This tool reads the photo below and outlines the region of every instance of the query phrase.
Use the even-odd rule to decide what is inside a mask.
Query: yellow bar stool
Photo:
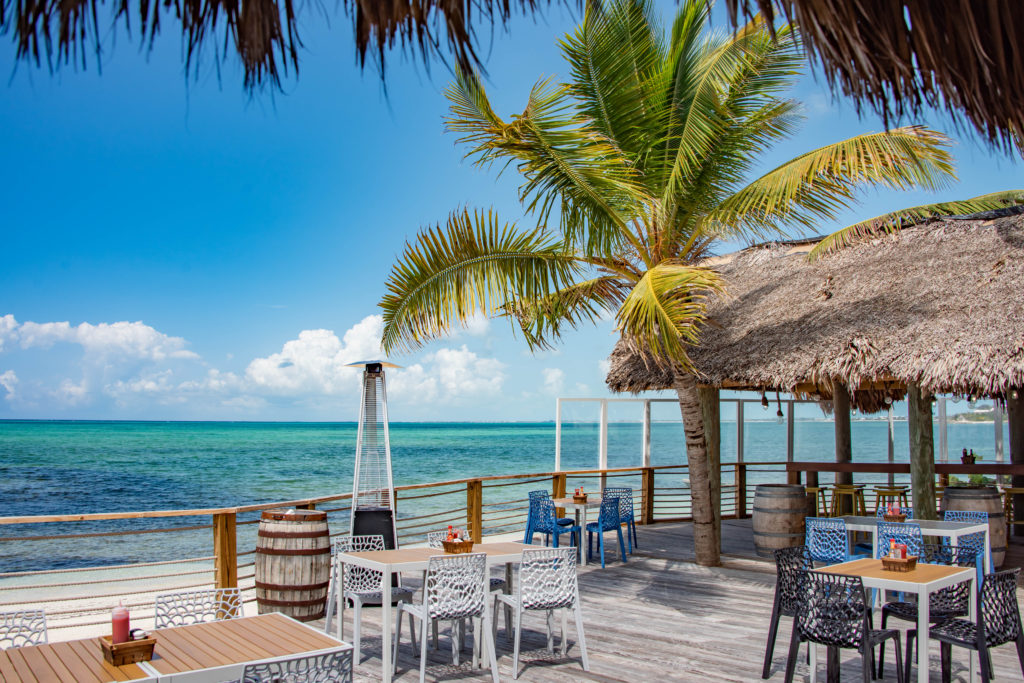
[[[886,487],[874,487],[874,491],[876,496],[876,508],[887,508],[890,504],[895,503],[899,504],[903,508],[910,508],[908,491],[908,487]]]
[[[818,516],[825,517],[829,517],[829,508],[826,496],[828,490],[828,486],[818,487],[807,486],[805,491],[810,499],[814,501],[813,506]]]
[[[864,491],[865,485],[861,484],[856,485],[850,484],[836,484],[832,493],[830,516],[836,517],[841,515],[842,506],[841,501],[845,498],[849,498],[851,502],[850,508],[854,515],[867,516],[867,510],[864,495]]]
[[[1007,537],[1009,538],[1012,534],[1013,527],[1017,525],[1024,525],[1024,519],[1016,520],[1017,512],[1014,508],[1013,501],[1014,495],[1024,495],[1024,488],[1018,487],[1003,487],[1004,503],[1004,516],[1007,527]],[[1021,511],[1021,516],[1024,517],[1024,511]]]

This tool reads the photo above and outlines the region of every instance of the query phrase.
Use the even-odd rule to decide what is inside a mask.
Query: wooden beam
[[[907,391],[908,407],[908,422],[910,446],[910,466],[913,502],[915,518],[930,520],[936,519],[935,488],[935,456],[934,452],[931,395],[915,384],[910,384]]]
[[[483,538],[482,529],[482,481],[478,479],[467,481],[467,530],[474,543],[481,543]]]
[[[799,462],[785,463],[785,469],[790,472],[839,472],[862,473],[886,473],[909,474],[911,470],[909,463],[895,463],[891,465],[883,462],[868,463],[864,462],[850,463],[816,462],[801,461]],[[1024,476],[1024,463],[1012,464],[977,463],[972,465],[965,465],[959,462],[935,463],[935,471],[939,474],[962,474],[1009,475]]]
[[[716,546],[721,554],[721,456],[720,449],[721,439],[720,398],[718,389],[708,388],[698,388],[704,424],[709,470]]]
[[[642,469],[642,488],[641,524],[648,525],[654,523],[654,502],[655,480],[655,470],[649,466]]]
[[[567,475],[563,473],[553,475],[552,480],[552,498],[557,499],[566,497],[567,479]],[[564,507],[558,507],[556,510],[556,517],[559,518],[565,517],[566,512]]]
[[[837,463],[852,462],[852,447],[850,417],[850,397],[846,387],[837,381],[833,386],[833,400],[835,447],[835,458]],[[836,472],[835,484],[853,484],[852,473],[843,472]],[[843,502],[844,506],[848,506],[850,501],[846,498]],[[848,514],[850,510],[843,509],[842,514]]]
[[[1007,392],[1007,416],[1009,431],[1010,462],[1014,465],[1024,469],[1024,387],[1017,387]],[[1013,511],[1016,519],[1024,519],[1024,495],[1018,494],[1013,496]],[[1024,488],[1024,470],[1012,477],[1011,483],[1014,488]],[[1024,536],[1024,525],[1013,525],[1014,536]]]
[[[215,569],[214,584],[216,588],[236,588],[238,584],[236,515],[232,513],[213,514],[213,541],[215,561]]]

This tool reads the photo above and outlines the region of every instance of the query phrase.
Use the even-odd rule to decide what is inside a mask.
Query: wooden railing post
[[[238,584],[237,551],[236,542],[236,513],[220,513],[213,515],[213,535],[215,562],[215,588],[236,588]]]
[[[566,497],[567,475],[563,473],[558,473],[553,475],[552,480],[552,498],[556,499]],[[565,508],[559,507],[556,510],[556,517],[559,518],[565,517]]]
[[[737,519],[742,519],[747,517],[746,489],[746,465],[742,463],[737,463],[736,468],[736,484],[737,488],[736,497],[736,513]]]
[[[474,543],[482,543],[482,480],[478,479],[467,480],[467,531]]]
[[[654,500],[655,478],[655,470],[651,467],[643,467],[642,472],[641,511],[641,525],[648,525],[654,523]]]

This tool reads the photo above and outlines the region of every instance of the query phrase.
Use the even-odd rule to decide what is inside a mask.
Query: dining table
[[[99,637],[12,648],[0,651],[0,681],[7,683],[107,683],[115,681],[148,681],[160,683],[218,683],[240,679],[246,664],[280,660],[302,655],[314,655],[351,651],[351,645],[338,640],[311,626],[279,613],[272,613],[154,630],[150,633],[156,640],[152,660],[115,667],[104,659]]]
[[[601,504],[601,498],[597,496],[588,496],[586,502],[576,502],[572,497],[558,498],[554,498],[553,502],[557,508],[562,508],[574,510],[575,515],[575,523],[580,529],[580,543],[581,549],[580,554],[581,558],[580,562],[584,567],[587,563],[587,554],[582,547],[582,542],[583,536],[586,532],[587,516],[588,510],[592,508],[599,508]]]
[[[389,550],[337,553],[334,561],[344,564],[349,564],[381,573],[381,605],[392,604],[392,575],[410,572],[423,572],[427,570],[430,557],[444,554],[440,549],[425,547],[411,547]],[[512,584],[512,565],[520,562],[523,550],[535,549],[535,546],[514,542],[490,542],[485,540],[480,543],[474,543],[471,553],[485,553],[487,567],[504,566],[506,577],[506,591],[510,591]],[[391,609],[383,609],[381,613],[382,647],[381,657],[382,663],[381,676],[384,683],[392,681],[392,661],[393,615]],[[486,660],[481,663],[486,666]]]
[[[952,546],[959,545],[959,539],[964,536],[977,533],[984,533],[986,551],[981,559],[983,573],[987,574],[992,571],[991,562],[991,548],[990,529],[988,523],[970,522],[957,522],[937,520],[927,520],[911,518],[906,522],[921,526],[922,536],[935,536],[947,538]],[[877,548],[877,541],[876,534],[880,518],[872,516],[855,516],[850,515],[840,517],[846,524],[847,532],[864,532],[871,535],[871,548]]]
[[[883,601],[886,590],[913,594],[917,596],[918,612],[917,631],[918,643],[917,676],[918,683],[929,683],[929,645],[930,641],[929,596],[936,591],[967,581],[971,582],[969,616],[973,620],[977,611],[976,571],[971,568],[934,564],[917,563],[913,570],[904,572],[884,569],[881,559],[860,559],[814,569],[818,572],[861,577],[865,589],[875,589],[876,600]],[[811,642],[810,647],[811,668],[810,673],[810,683],[816,683],[817,648]],[[973,683],[976,658],[972,650],[969,656],[970,681]]]

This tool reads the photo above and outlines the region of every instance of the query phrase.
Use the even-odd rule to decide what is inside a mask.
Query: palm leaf
[[[604,275],[576,283],[552,293],[539,300],[520,299],[507,303],[504,309],[504,315],[516,318],[531,350],[535,349],[552,348],[552,342],[560,336],[564,325],[574,329],[585,323],[595,323],[614,312],[622,302],[630,287],[618,276]]]
[[[851,225],[832,233],[819,242],[808,254],[808,259],[812,261],[839,250],[862,239],[881,234],[891,234],[906,226],[917,223],[924,219],[934,217],[971,214],[1017,205],[1024,204],[1024,190],[1013,190],[992,193],[965,200],[938,203],[906,208]]]
[[[717,272],[707,268],[687,265],[677,262],[663,262],[646,272],[627,296],[617,314],[618,325],[623,334],[642,349],[687,371],[694,371],[685,349],[698,342],[700,325],[705,321],[706,297],[710,294],[724,292],[724,284]]]
[[[506,302],[514,300],[540,300],[570,283],[583,269],[574,256],[565,250],[563,244],[539,228],[524,232],[509,224],[500,224],[494,213],[460,211],[451,213],[445,227],[436,226],[421,232],[413,242],[407,242],[386,283],[387,293],[380,302],[384,320],[382,346],[386,353],[398,348],[410,350],[451,331],[454,323],[464,322],[476,314],[492,315],[500,311]]]

